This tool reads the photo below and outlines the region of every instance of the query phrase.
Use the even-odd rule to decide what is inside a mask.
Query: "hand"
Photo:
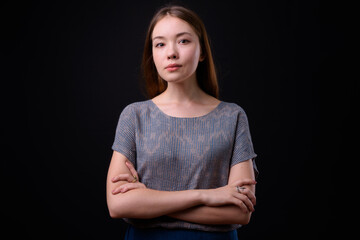
[[[138,174],[133,166],[130,162],[126,161],[125,163],[129,170],[130,170],[131,174],[121,174],[112,178],[111,180],[113,183],[121,181],[127,181],[128,183],[123,184],[112,191],[112,194],[124,193],[130,190],[141,188],[146,188],[146,187],[143,183],[139,182],[139,179]]]
[[[238,206],[242,211],[246,212],[253,212],[256,204],[256,198],[254,194],[251,190],[247,188],[241,186],[249,185],[253,185],[257,183],[251,179],[242,179],[244,180],[239,180],[232,183],[223,187],[215,189],[204,190],[204,204],[208,206],[214,207],[231,204]]]

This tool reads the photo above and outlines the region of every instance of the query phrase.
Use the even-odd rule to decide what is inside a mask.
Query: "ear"
[[[199,62],[205,61],[204,60],[206,56],[203,54],[201,54],[199,60]]]

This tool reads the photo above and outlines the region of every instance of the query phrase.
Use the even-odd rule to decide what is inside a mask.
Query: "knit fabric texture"
[[[140,181],[145,184],[147,188],[165,191],[176,191],[194,189],[211,189],[225,186],[228,182],[230,168],[234,165],[247,160],[252,159],[254,166],[255,177],[258,173],[255,161],[256,155],[253,148],[247,117],[243,109],[234,103],[220,102],[216,108],[204,116],[189,118],[181,118],[169,116],[162,112],[152,100],[129,104],[122,112],[119,119],[112,149],[124,155],[129,161],[133,163],[139,175]],[[187,222],[165,216],[153,219],[123,219],[136,227],[146,228],[161,227],[173,229],[180,228],[208,231],[231,231],[241,226],[239,225],[206,225]]]

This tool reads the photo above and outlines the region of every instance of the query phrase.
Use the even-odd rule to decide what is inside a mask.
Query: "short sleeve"
[[[122,154],[131,162],[136,166],[136,141],[135,137],[136,131],[136,116],[133,107],[130,105],[124,109],[120,115],[116,130],[115,138],[112,147],[113,150],[118,152]]]
[[[248,121],[245,111],[242,108],[238,114],[235,141],[234,146],[233,153],[231,161],[231,166],[232,166],[238,163],[251,159],[253,159],[253,163],[254,167],[255,176],[256,178],[259,172],[255,163],[255,159],[257,155],[254,151],[253,145],[251,137],[250,132]]]

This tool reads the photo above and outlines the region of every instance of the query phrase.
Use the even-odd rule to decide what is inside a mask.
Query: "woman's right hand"
[[[204,190],[202,191],[203,195],[203,199],[204,205],[211,207],[215,207],[232,204],[238,206],[242,211],[246,212],[253,212],[256,204],[256,198],[254,194],[250,189],[242,186],[248,185],[252,185],[256,184],[256,181],[249,179],[243,179],[233,182],[233,183],[220,188]]]
[[[115,195],[119,193],[124,193],[131,190],[136,189],[142,188],[146,188],[146,186],[142,183],[139,181],[139,177],[137,172],[132,164],[128,161],[125,162],[125,163],[129,170],[130,170],[131,174],[121,174],[114,177],[110,180],[114,183],[121,181],[126,181],[129,183],[126,183],[114,189],[113,188],[112,194]]]

